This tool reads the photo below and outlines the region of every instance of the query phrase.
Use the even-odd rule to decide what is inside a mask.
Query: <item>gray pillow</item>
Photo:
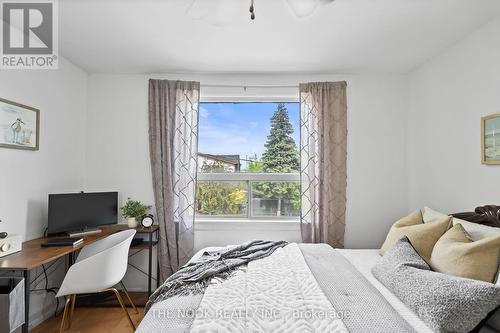
[[[408,238],[404,237],[400,240],[388,251],[372,269],[373,275],[404,303],[410,308],[431,328],[437,332],[469,332],[481,324],[486,317],[500,305],[500,286],[490,283],[447,275],[442,273],[432,271],[428,265],[413,248]]]

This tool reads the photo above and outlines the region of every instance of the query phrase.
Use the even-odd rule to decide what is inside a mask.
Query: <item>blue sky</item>
[[[277,103],[200,103],[199,144],[198,152],[213,154],[238,154],[243,158],[256,154],[260,157],[265,149],[264,145],[270,130],[270,119],[277,107]],[[299,103],[285,103],[289,114],[292,125],[295,130],[293,136],[298,147],[299,144]]]

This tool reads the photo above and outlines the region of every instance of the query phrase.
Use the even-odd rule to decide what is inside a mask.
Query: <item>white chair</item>
[[[97,293],[102,292],[113,291],[119,303],[126,315],[130,324],[135,332],[135,326],[125,306],[122,298],[119,292],[113,287],[120,282],[128,300],[136,312],[138,312],[122,282],[121,282],[127,270],[129,249],[133,238],[136,234],[136,230],[127,230],[109,236],[83,248],[77,258],[76,262],[70,267],[56,296],[57,297],[66,296],[66,301],[60,328],[60,333],[64,332],[66,319],[69,317],[69,323],[68,328],[71,328],[71,319],[73,315],[77,294]]]

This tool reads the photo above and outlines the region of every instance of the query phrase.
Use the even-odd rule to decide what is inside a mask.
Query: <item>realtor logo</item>
[[[58,69],[58,64],[57,11],[57,4],[56,0],[34,1],[25,2],[21,1],[12,1],[3,0],[1,4],[2,32],[1,35],[1,58],[0,69]]]

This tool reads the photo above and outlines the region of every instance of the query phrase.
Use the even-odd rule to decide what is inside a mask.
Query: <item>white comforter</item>
[[[297,244],[290,244],[275,251],[273,255],[260,260],[250,262],[247,268],[237,271],[234,277],[222,283],[214,283],[207,288],[202,300],[190,332],[212,332],[227,333],[262,332],[325,332],[340,333],[348,332],[341,319],[342,314],[336,311],[321,290],[306,263]]]

